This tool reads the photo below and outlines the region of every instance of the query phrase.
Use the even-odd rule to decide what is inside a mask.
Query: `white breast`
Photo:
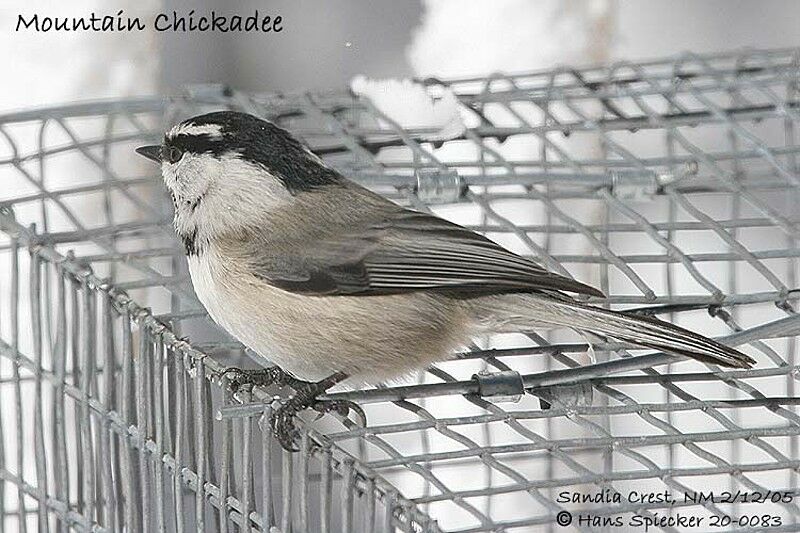
[[[246,345],[267,358],[267,346],[272,339],[267,336],[273,328],[264,323],[263,315],[256,309],[260,302],[262,306],[264,299],[259,296],[258,292],[248,285],[241,274],[233,271],[213,253],[212,249],[207,249],[201,255],[189,257],[189,269],[195,292],[213,320],[228,332]]]
[[[205,253],[200,256],[195,255],[188,257],[188,265],[195,292],[198,298],[204,306],[213,320],[229,332],[235,335],[230,328],[235,310],[231,307],[232,302],[225,303],[225,298],[219,285],[215,281],[214,271],[219,269],[213,264],[214,260],[213,254]]]

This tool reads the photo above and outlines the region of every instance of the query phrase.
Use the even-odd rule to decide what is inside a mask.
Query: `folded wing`
[[[258,276],[275,286],[288,291],[311,295],[365,295],[394,294],[415,291],[437,291],[465,297],[509,292],[562,291],[603,297],[600,291],[572,279],[549,272],[531,260],[514,254],[488,239],[457,225],[431,215],[398,208],[386,217],[360,224],[346,231],[324,232],[312,239],[276,247],[280,252],[274,257],[253,261]],[[254,250],[251,257],[259,258],[258,250]]]

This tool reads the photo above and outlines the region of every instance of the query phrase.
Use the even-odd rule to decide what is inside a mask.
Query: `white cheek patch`
[[[210,183],[216,180],[219,175],[218,164],[217,160],[209,155],[198,155],[186,153],[178,163],[169,164],[171,173],[174,175],[175,183],[175,191],[180,198],[187,200],[191,200],[205,193]]]
[[[164,183],[171,193],[174,199],[179,202],[193,199],[202,194],[207,187],[211,176],[203,171],[206,166],[194,156],[190,154],[185,154],[177,163],[162,162],[162,175]]]
[[[175,201],[175,226],[180,234],[187,235],[192,233],[207,238],[250,224],[258,224],[266,214],[291,204],[293,197],[280,180],[261,167],[243,159],[238,153],[232,152],[218,156],[207,154],[186,154],[179,163],[163,163],[162,168],[165,183],[172,193]]]
[[[241,216],[248,217],[261,211],[281,207],[292,200],[292,196],[283,184],[274,176],[261,167],[243,159],[237,154],[232,153],[224,155],[218,159],[218,165],[219,179],[216,183],[219,195],[225,198],[228,205],[226,211],[238,211]]]
[[[176,169],[177,165],[164,162],[161,163],[162,177],[167,188],[174,192],[178,184],[177,177]]]

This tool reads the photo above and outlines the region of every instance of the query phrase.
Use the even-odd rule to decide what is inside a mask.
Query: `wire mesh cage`
[[[108,101],[0,115],[0,503],[0,531],[441,531],[451,532],[634,529],[635,516],[662,531],[694,531],[677,517],[704,517],[703,530],[797,530],[800,421],[796,408],[798,266],[800,227],[800,49],[672,57],[658,61],[455,80],[422,79],[432,93],[453,92],[467,128],[445,139],[424,128],[404,128],[369,100],[344,92],[251,95],[215,86],[191,87],[181,97]],[[171,225],[170,203],[154,170],[137,161],[132,148],[161,138],[165,126],[200,112],[224,108],[247,111],[285,126],[341,173],[404,204],[455,220],[552,269],[598,286],[609,296],[594,304],[659,316],[745,350],[759,362],[752,370],[726,370],[567,331],[491,336],[421,374],[415,382],[330,394],[360,402],[368,415],[367,427],[332,417],[301,423],[301,453],[290,454],[273,443],[266,423],[276,391],[259,389],[232,396],[220,374],[229,365],[247,365],[247,350],[212,324],[195,297]]]

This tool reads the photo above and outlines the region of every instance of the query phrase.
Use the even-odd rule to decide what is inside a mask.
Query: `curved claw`
[[[222,378],[229,374],[240,374],[244,373],[244,370],[240,368],[236,367],[227,367],[220,373],[219,377]]]
[[[325,379],[315,382],[300,382],[300,386],[295,388],[295,396],[274,412],[270,420],[270,426],[273,434],[286,451],[299,451],[295,444],[301,435],[295,424],[295,416],[304,409],[311,407],[321,414],[328,412],[335,412],[345,417],[352,411],[356,413],[366,425],[366,416],[361,407],[349,401],[341,400],[317,400],[316,397],[334,385],[347,378],[346,374],[340,372],[332,375]]]
[[[275,411],[270,420],[270,426],[273,434],[283,448],[288,451],[293,452],[300,451],[296,444],[301,436],[300,432],[297,428],[295,419],[296,415],[308,406],[293,399]],[[319,413],[319,417],[327,413],[335,413],[346,419],[351,412],[357,416],[359,425],[366,426],[366,415],[363,409],[356,403],[345,400],[318,400],[311,403],[310,407]]]
[[[234,377],[228,377],[228,386],[232,393],[238,392],[243,386],[248,384],[246,377],[248,372],[238,367],[228,367],[220,373],[220,379],[226,377],[230,374],[234,374]]]
[[[360,405],[348,400],[319,400],[314,403],[312,407],[319,413],[320,417],[326,413],[334,412],[343,418],[347,418],[352,411],[359,419],[360,425],[365,428],[366,424],[366,414]]]
[[[300,449],[294,444],[300,439],[300,432],[297,428],[295,422],[295,417],[299,410],[296,406],[289,402],[274,412],[270,420],[271,429],[274,436],[285,450],[296,453]]]

